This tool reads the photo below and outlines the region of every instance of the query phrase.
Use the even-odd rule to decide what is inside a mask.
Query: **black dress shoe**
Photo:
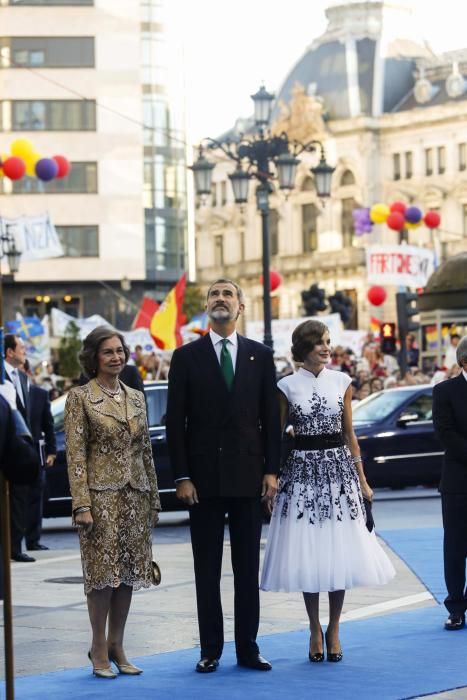
[[[456,615],[450,614],[445,623],[444,626],[445,629],[451,631],[462,629],[465,625],[465,614],[460,615]]]
[[[311,635],[310,638],[309,659],[310,662],[316,663],[323,662],[324,660],[324,636],[322,630],[321,631],[321,635],[323,648],[323,652],[317,652],[312,654],[311,651]]]
[[[40,543],[35,543],[37,544],[30,545],[27,546],[27,550],[30,551],[44,551],[49,550],[49,547]]]
[[[249,658],[243,659],[238,659],[237,663],[240,666],[256,670],[267,671],[271,670],[272,666],[270,662],[265,659],[259,654],[257,656]]]
[[[219,665],[219,662],[217,658],[204,657],[200,659],[195,668],[196,671],[200,673],[211,673],[216,671]]]
[[[342,661],[343,655],[342,647],[338,652],[333,652],[327,651],[327,661],[336,663]],[[327,636],[326,638],[326,647],[328,647]]]
[[[27,562],[35,562],[36,560],[32,557],[28,555],[23,553],[19,553],[19,554],[12,555],[11,557],[13,561],[26,563]]]

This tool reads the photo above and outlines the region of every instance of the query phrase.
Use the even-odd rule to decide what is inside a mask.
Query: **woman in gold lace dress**
[[[135,676],[142,671],[128,662],[123,647],[124,630],[133,591],[152,584],[152,559],[151,528],[157,523],[160,504],[146,415],[145,399],[142,393],[126,386],[118,378],[128,359],[129,351],[122,336],[109,328],[101,326],[93,330],[84,340],[80,359],[84,373],[91,379],[86,385],[71,389],[67,397],[65,414],[66,451],[74,521],[79,531],[84,583],[92,632],[92,644],[89,654],[95,675],[106,678],[116,678],[109,662],[114,662],[120,672]]]

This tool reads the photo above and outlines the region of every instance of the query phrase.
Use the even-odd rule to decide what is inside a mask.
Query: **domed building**
[[[270,197],[270,232],[271,268],[281,273],[284,282],[273,296],[273,315],[277,318],[297,318],[302,314],[301,292],[316,282],[329,295],[341,290],[353,299],[355,311],[348,327],[366,329],[372,317],[395,322],[394,288],[388,288],[388,301],[381,307],[372,307],[367,300],[366,246],[373,244],[399,243],[399,234],[383,226],[375,226],[369,235],[355,236],[353,209],[398,200],[419,206],[424,211],[435,208],[441,215],[441,228],[432,233],[423,227],[409,231],[406,243],[432,249],[438,262],[467,248],[467,49],[436,55],[419,34],[414,14],[408,5],[377,1],[334,3],[326,10],[328,25],[324,34],[313,41],[287,75],[276,94],[271,123],[272,133],[285,133],[303,143],[316,139],[324,144],[327,161],[335,167],[330,199],[319,200],[310,168],[318,161],[315,153],[302,153],[294,190],[287,199],[276,189]],[[245,289],[249,319],[262,319],[261,253],[261,221],[256,207],[254,186],[242,211],[235,205],[228,177],[233,165],[220,158],[213,172],[212,196],[196,210],[196,234],[198,279],[203,285],[219,275],[234,277]],[[252,119],[238,119],[234,129],[220,138],[234,140],[253,131]]]

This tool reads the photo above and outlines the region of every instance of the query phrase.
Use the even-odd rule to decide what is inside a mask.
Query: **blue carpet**
[[[443,603],[446,596],[443,567],[443,530],[439,528],[421,528],[419,529],[397,530],[384,530],[377,533],[389,546],[408,566],[415,574],[439,603]]]
[[[243,700],[247,699],[264,700],[281,697],[296,700],[401,700],[467,685],[467,665],[465,661],[467,629],[451,635],[443,630],[444,610],[439,606],[346,623],[340,628],[345,660],[339,664],[310,664],[307,659],[308,635],[304,630],[267,636],[260,640],[262,653],[273,662],[273,672],[264,673],[238,668],[235,664],[233,644],[227,644],[218,672],[205,676],[193,672],[198,656],[198,649],[187,649],[134,660],[145,670],[140,677],[121,677],[110,681],[92,678],[90,667],[17,679],[16,700],[63,700],[68,697],[83,700],[104,700],[111,696],[113,700],[220,700]]]

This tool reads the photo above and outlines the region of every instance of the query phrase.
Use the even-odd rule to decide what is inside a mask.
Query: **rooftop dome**
[[[467,252],[463,252],[446,260],[431,276],[428,281],[423,294],[419,298],[419,307],[421,311],[431,311],[437,309],[467,309]]]

